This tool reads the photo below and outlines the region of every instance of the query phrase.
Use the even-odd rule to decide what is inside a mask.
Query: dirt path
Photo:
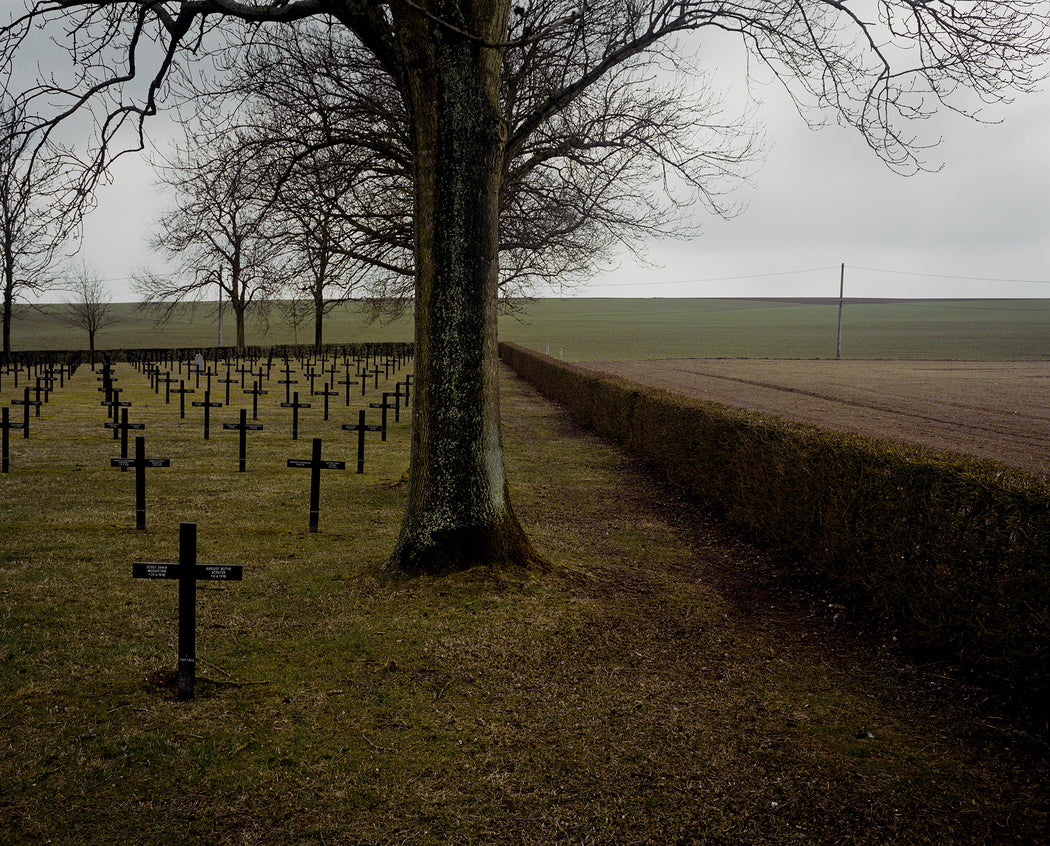
[[[999,461],[1050,479],[1050,362],[872,361],[704,359],[669,359],[645,361],[579,362],[583,366],[608,372],[643,384],[837,430],[850,431]]]

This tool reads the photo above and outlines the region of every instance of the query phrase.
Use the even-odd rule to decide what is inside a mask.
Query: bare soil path
[[[643,361],[579,362],[581,366],[606,372],[646,385],[840,431],[848,431],[996,461],[1050,479],[1050,361],[1006,362],[942,361],[869,361],[718,359],[668,359]]]

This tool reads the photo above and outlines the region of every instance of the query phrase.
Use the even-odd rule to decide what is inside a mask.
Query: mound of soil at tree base
[[[993,460],[1050,480],[1050,361],[1008,362],[949,361],[700,359],[670,359],[642,361],[576,362],[581,366],[610,373],[640,384],[807,423],[831,430],[847,431]]]

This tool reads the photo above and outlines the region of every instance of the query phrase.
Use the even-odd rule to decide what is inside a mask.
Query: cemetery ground
[[[143,422],[147,456],[168,457],[172,466],[147,470],[146,531],[135,530],[133,476],[109,465],[120,449],[104,422],[95,373],[83,365],[31,421],[30,439],[12,433],[10,473],[0,477],[0,843],[398,844],[405,843],[995,844],[1041,842],[1050,824],[1046,735],[1026,731],[945,666],[908,654],[848,600],[795,573],[795,566],[747,545],[694,505],[680,500],[623,453],[580,429],[508,370],[502,376],[504,432],[512,499],[526,530],[557,570],[520,584],[476,571],[441,579],[390,580],[375,574],[398,530],[408,452],[408,416],[390,427],[386,444],[369,433],[364,475],[355,474],[356,434],[341,431],[376,394],[333,400],[327,425],[315,396],[295,442],[276,368],[258,412],[265,429],[247,433],[246,472],[238,473],[237,433],[221,429],[251,397],[212,411],[211,437],[203,440],[203,408],[187,406],[185,419],[127,363],[115,371],[132,422]],[[179,523],[197,522],[199,561],[245,568],[241,583],[198,583],[197,697],[179,702],[175,688],[175,583],[131,578],[132,561],[177,561]],[[286,460],[309,457],[312,437],[323,437],[323,458],[347,461],[344,471],[322,471],[319,532],[308,532],[308,476]],[[5,378],[0,396],[6,405],[15,395]]]

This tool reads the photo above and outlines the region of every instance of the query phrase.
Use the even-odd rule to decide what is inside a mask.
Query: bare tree
[[[206,148],[182,149],[164,169],[165,181],[180,195],[176,206],[161,218],[153,246],[166,252],[180,264],[175,275],[144,274],[135,282],[146,303],[160,308],[162,317],[170,316],[176,303],[201,300],[216,286],[225,294],[235,318],[237,350],[245,349],[245,318],[251,306],[263,307],[272,292],[280,288],[284,266],[278,241],[271,236],[272,212],[265,189],[268,179],[263,166],[242,154],[243,147],[236,135]]]
[[[697,216],[690,211],[699,201],[707,212],[729,214],[722,194],[735,184],[759,151],[753,133],[739,121],[725,118],[720,100],[701,86],[702,96],[690,95],[680,72],[655,72],[648,62],[637,59],[619,66],[530,134],[524,132],[507,151],[500,200],[501,296],[520,298],[540,281],[563,289],[590,273],[617,248],[637,249],[647,239],[696,233]],[[254,155],[274,161],[285,194],[299,205],[314,205],[308,190],[303,204],[289,188],[304,169],[309,188],[319,185],[317,154],[326,152],[327,183],[340,194],[340,203],[314,193],[329,222],[341,225],[341,237],[329,242],[380,273],[361,275],[358,285],[377,302],[401,303],[411,298],[412,152],[407,113],[399,106],[398,93],[373,56],[344,31],[318,26],[272,31],[254,38],[247,50],[228,52],[222,94],[242,102],[236,118],[253,139]],[[500,103],[512,136],[554,78],[575,73],[584,59],[574,39],[554,32],[550,38],[506,51]],[[566,13],[565,0],[543,0],[515,18],[512,33],[522,34],[532,22]]]
[[[418,390],[414,404],[412,453],[404,519],[388,568],[404,572],[436,572],[475,566],[527,567],[540,561],[518,523],[509,500],[500,438],[496,333],[499,289],[500,218],[508,155],[617,68],[643,55],[682,57],[706,31],[737,36],[749,56],[773,70],[799,102],[856,128],[888,163],[903,170],[917,165],[920,157],[907,120],[929,115],[941,101],[964,110],[970,90],[989,100],[1032,85],[1047,55],[1047,6],[1023,1],[875,0],[863,7],[834,0],[588,0],[560,8],[568,13],[514,29],[510,0],[33,0],[0,29],[0,68],[12,60],[36,26],[63,43],[78,61],[72,80],[46,80],[26,98],[41,105],[67,97],[46,123],[48,127],[94,102],[103,110],[96,164],[105,165],[124,123],[133,121],[137,130],[152,112],[171,76],[193,67],[192,58],[222,47],[221,38],[244,41],[245,28],[267,23],[293,25],[310,17],[350,31],[386,73],[406,114],[412,153],[414,288]],[[578,63],[553,73],[512,127],[500,103],[506,54],[557,37],[578,46]],[[153,58],[144,96],[137,74]]]
[[[55,147],[37,151],[24,132],[26,121],[23,109],[6,95],[0,102],[0,249],[2,253],[2,290],[3,354],[6,359],[11,351],[11,329],[15,303],[25,295],[44,291],[56,284],[57,278],[51,269],[56,253],[72,228],[72,219],[66,206],[66,184],[63,177],[69,164]]]
[[[78,269],[71,273],[65,286],[71,295],[65,302],[65,308],[55,311],[59,318],[65,324],[86,332],[88,336],[90,359],[93,368],[95,361],[95,347],[96,335],[104,328],[115,323],[116,318],[111,309],[112,301],[104,283],[98,275],[82,264]]]
[[[393,312],[411,299],[413,272],[413,202],[410,130],[398,91],[372,55],[340,30],[302,24],[296,27],[256,33],[247,47],[224,54],[222,86],[213,93],[239,106],[225,111],[226,120],[201,121],[204,135],[240,131],[249,156],[267,163],[274,178],[273,203],[285,250],[296,270],[292,295],[305,296],[314,308],[316,344],[321,342],[324,315],[333,305],[352,297],[395,305]]]
[[[348,175],[335,151],[328,149],[311,153],[309,160],[285,175],[275,193],[272,210],[275,218],[275,235],[287,264],[293,298],[304,297],[311,306],[314,328],[314,344],[319,350],[323,342],[324,316],[338,304],[382,286],[382,278],[392,274],[400,277],[405,271],[377,258],[383,251],[362,244],[366,237],[361,230],[361,218],[369,211],[357,205],[359,197],[352,174]]]

